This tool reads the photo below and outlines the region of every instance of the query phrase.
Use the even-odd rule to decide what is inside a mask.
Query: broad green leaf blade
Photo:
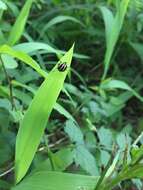
[[[120,89],[126,90],[132,92],[134,96],[138,98],[139,100],[143,101],[143,97],[142,97],[133,89],[126,83],[123,81],[118,80],[114,80],[110,79],[112,80],[108,79],[110,80],[106,80],[102,82],[100,87],[105,90]]]
[[[49,117],[58,97],[61,90],[62,90],[64,81],[69,70],[70,65],[71,63],[73,52],[73,45],[72,47],[61,59],[62,62],[66,62],[67,64],[67,69],[63,72],[58,71],[57,66],[57,65],[54,67],[40,87],[37,92],[31,104],[28,109],[20,126],[17,137],[16,142],[15,168],[16,179],[16,183],[17,183],[23,178],[27,171],[34,157],[34,155],[36,151],[41,139]]]
[[[0,46],[0,54],[6,54],[13,57],[18,59],[30,66],[35,70],[41,75],[46,78],[47,77],[47,73],[41,69],[37,62],[33,60],[30,56],[22,52],[14,50],[10,47],[6,45],[2,45],[4,46]]]
[[[22,51],[26,53],[31,53],[38,50],[42,50],[42,49],[49,53],[59,53],[58,50],[47,44],[39,42],[26,42],[24,43],[23,43],[16,45],[13,47],[15,50],[19,50]]]
[[[130,0],[122,0],[120,3],[120,5],[115,17],[113,21],[112,27],[113,28],[109,29],[106,28],[108,39],[107,43],[107,47],[104,60],[104,71],[102,79],[104,80],[106,76],[110,65],[111,57],[112,57],[115,46],[119,37],[120,31],[122,27],[125,15],[127,11],[127,10]],[[106,27],[107,25],[108,27],[111,26],[107,23],[106,23]],[[107,21],[107,19],[105,19],[105,22],[107,22]],[[110,35],[109,33],[110,30]]]
[[[54,48],[51,46],[47,44],[39,42],[26,42],[24,43],[23,43],[16,45],[13,47],[15,50],[19,50],[21,51],[29,54],[37,51],[38,50],[46,50],[43,52],[47,54],[48,53],[63,54],[66,52],[64,51],[59,50],[55,48]],[[89,59],[89,57],[88,56],[76,53],[74,53],[73,56],[74,57],[82,59]]]
[[[12,46],[13,45],[19,40],[22,34],[27,20],[30,10],[31,6],[32,6],[33,0],[27,0],[20,13],[15,23],[14,22],[14,26],[13,26],[11,31],[9,35],[8,42],[8,44]]]
[[[77,19],[71,16],[67,16],[61,15],[59,16],[57,16],[49,21],[44,27],[40,34],[40,37],[43,36],[46,31],[51,27],[59,23],[67,21],[71,21],[81,25],[84,26],[82,22],[81,22]]]
[[[101,5],[100,9],[102,13],[104,19],[105,25],[106,40],[106,45],[107,45],[110,38],[110,35],[113,23],[114,19],[112,12],[106,7],[102,6]]]
[[[54,107],[54,109],[60,113],[60,114],[64,115],[67,119],[71,119],[72,121],[76,121],[75,120],[71,114],[62,106],[60,104],[56,103]],[[34,95],[35,95],[36,91],[36,90],[29,86],[21,83],[17,81],[13,80],[14,81],[11,81],[14,86],[18,86],[24,88],[30,92]]]
[[[18,185],[12,188],[12,190],[94,190],[96,184],[99,178],[100,177],[93,177],[89,176],[72,174],[66,173],[55,172],[41,171],[42,172],[37,172],[34,174],[28,177]]]

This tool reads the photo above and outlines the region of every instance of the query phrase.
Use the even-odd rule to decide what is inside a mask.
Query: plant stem
[[[0,61],[2,65],[3,70],[6,77],[7,81],[9,85],[9,89],[10,95],[9,93],[10,99],[10,101],[12,106],[12,110],[15,109],[16,111],[16,107],[14,102],[13,91],[11,80],[8,74],[3,61],[0,55]]]
[[[114,145],[113,150],[111,156],[106,166],[104,171],[103,172],[103,173],[99,179],[96,186],[94,190],[99,190],[102,183],[109,168],[113,161],[114,157],[115,150],[115,146]]]
[[[52,157],[52,153],[48,145],[48,141],[46,135],[44,133],[44,139],[47,151],[49,159],[51,166],[52,170],[55,170],[54,162]]]

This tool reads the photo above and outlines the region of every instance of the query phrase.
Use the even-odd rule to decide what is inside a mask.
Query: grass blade
[[[108,79],[102,82],[100,87],[102,88],[100,89],[107,90],[120,89],[129,91],[137,98],[141,101],[143,102],[143,97],[139,94],[126,83],[124,81],[111,79]]]
[[[84,27],[84,24],[77,19],[73,17],[69,16],[59,15],[61,16],[57,16],[50,20],[44,27],[40,34],[40,38],[41,37],[43,36],[45,32],[47,32],[48,29],[53,26],[59,23],[61,23],[67,21],[71,21],[76,23],[79,24]]]
[[[8,42],[8,44],[12,46],[13,45],[19,40],[22,34],[27,20],[30,10],[31,6],[32,6],[33,0],[27,0],[20,13],[15,23],[14,22],[14,26],[13,26],[9,35]]]
[[[104,19],[105,25],[105,31],[106,39],[106,43],[107,45],[110,38],[110,34],[114,19],[114,17],[111,11],[106,7],[102,6],[101,8],[100,6],[100,9],[102,13]]]
[[[73,46],[61,59],[61,61],[66,62],[68,67],[66,71],[64,72],[59,72],[56,65],[42,84],[35,95],[33,100],[26,113],[22,122],[17,136],[16,143],[15,167],[16,180],[16,184],[17,183],[23,178],[27,171],[33,159],[35,153],[39,144],[45,128],[47,123],[47,121],[54,106],[61,90],[62,90],[63,84],[69,69],[72,58],[73,52]]]
[[[107,73],[109,69],[111,58],[113,54],[114,48],[116,44],[119,37],[120,31],[122,27],[125,15],[127,11],[127,10],[130,0],[122,0],[120,3],[120,5],[113,22],[111,18],[111,21],[114,23],[108,24],[110,23],[106,23],[110,20],[105,17],[109,17],[109,11],[106,11],[106,16],[105,15],[105,11],[103,15],[103,16],[106,27],[106,35],[107,39],[106,38],[107,46],[107,47],[104,60],[104,71],[102,79],[103,81],[106,77]],[[107,30],[107,27],[111,27],[112,28],[108,28]]]
[[[0,54],[6,54],[16,58],[20,60],[30,66],[35,70],[41,75],[46,78],[47,74],[44,70],[41,69],[37,62],[33,60],[30,56],[20,51],[16,51],[14,50],[10,47],[6,45],[4,45],[0,47]]]
[[[28,177],[21,183],[13,188],[11,189],[14,190],[54,190],[93,190],[96,184],[99,177],[94,177],[90,176],[73,174],[57,172],[42,171],[38,172],[34,172],[36,173]]]
[[[35,52],[36,54],[37,50],[43,50],[45,51],[41,53],[54,53],[58,55],[59,54],[65,54],[65,51],[62,51],[58,49],[52,47],[52,46],[45,43],[37,42],[24,42],[26,43],[21,43],[14,46],[13,49],[24,52],[28,54]],[[89,57],[88,56],[76,53],[74,53],[73,56],[74,57],[81,59],[89,59]]]

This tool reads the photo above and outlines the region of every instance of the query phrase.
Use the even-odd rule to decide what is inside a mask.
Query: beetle
[[[67,63],[65,62],[61,62],[59,63],[57,69],[58,67],[58,71],[63,72],[67,69]]]

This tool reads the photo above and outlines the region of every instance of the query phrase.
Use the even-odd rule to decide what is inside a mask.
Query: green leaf
[[[75,149],[75,157],[74,159],[76,164],[81,166],[82,170],[83,169],[88,173],[92,175],[94,175],[94,176],[99,174],[96,161],[94,157],[88,150],[84,145],[77,145]]]
[[[54,109],[60,113],[60,114],[64,115],[67,119],[71,119],[71,120],[75,121],[75,120],[71,114],[62,106],[60,104],[56,103],[54,106]],[[36,90],[29,86],[21,83],[17,81],[13,80],[14,81],[11,81],[14,86],[22,87],[29,91],[34,95],[35,95],[36,91]]]
[[[49,53],[59,53],[58,50],[47,44],[39,42],[26,42],[24,43],[23,43],[16,45],[13,47],[15,50],[19,50],[22,51],[26,53],[31,53],[38,50],[42,50],[42,49]]]
[[[77,127],[75,123],[71,120],[68,120],[66,123],[65,130],[64,128],[65,131],[69,136],[72,142],[76,142],[78,144],[84,144],[83,135],[79,127]]]
[[[126,133],[121,132],[121,134],[120,132],[117,136],[117,140],[116,138],[117,142],[117,143],[119,147],[122,151],[126,149],[127,145],[130,146],[131,144],[131,137]]]
[[[36,52],[38,50],[45,50],[46,55],[48,51],[49,54],[50,53],[63,54],[66,52],[64,51],[59,50],[55,48],[54,48],[51,46],[47,44],[39,42],[27,42],[23,43],[16,45],[13,47],[15,50],[19,50],[29,54],[30,53]],[[81,59],[89,59],[89,57],[88,56],[75,53],[74,52],[73,57],[75,57]]]
[[[6,4],[2,1],[0,0],[0,10],[6,10],[7,8]]]
[[[108,178],[113,172],[114,174],[114,171],[119,160],[120,156],[120,154],[121,154],[119,150],[116,154],[116,155],[111,165],[107,171],[105,177]]]
[[[104,12],[103,16],[106,28],[106,40],[107,44],[106,45],[107,47],[104,60],[104,71],[102,79],[104,80],[107,74],[110,64],[111,58],[113,54],[114,48],[116,44],[119,37],[120,32],[122,27],[125,15],[127,11],[127,10],[130,0],[122,0],[119,5],[119,7],[115,16],[114,19],[112,18],[109,19],[109,15],[111,15],[112,14],[108,12],[110,11],[108,10],[104,8],[100,9],[102,10],[102,13],[106,10],[106,12]],[[108,22],[110,21],[111,23]]]
[[[4,46],[0,46],[0,53],[2,54],[6,54],[13,57],[18,59],[30,66],[34,69],[40,74],[44,77],[46,78],[47,77],[47,73],[41,69],[37,62],[33,60],[30,56],[22,52],[14,50],[10,47],[6,45],[2,45]]]
[[[113,137],[112,133],[110,129],[107,129],[103,127],[102,127],[98,130],[97,134],[98,132],[98,138],[99,136],[100,143],[106,147],[107,145],[107,147],[111,147],[111,146],[113,142],[111,141],[113,141]]]
[[[58,111],[60,114],[64,115],[67,119],[71,119],[72,121],[76,121],[75,120],[71,114],[62,106],[60,104],[56,103],[54,107],[54,109]]]
[[[56,172],[40,171],[42,172],[37,172],[34,174],[28,177],[24,180],[18,185],[12,188],[12,190],[83,190],[94,190],[94,188],[97,182],[98,178],[99,177],[93,177],[89,176],[72,174]]]
[[[102,6],[101,5],[100,9],[102,13],[104,19],[105,25],[105,29],[106,39],[106,43],[107,45],[110,38],[110,34],[114,19],[112,12],[106,7]]]
[[[129,44],[131,45],[134,50],[135,50],[142,60],[143,60],[143,45],[140,43],[136,43],[130,42]]]
[[[6,99],[1,99],[0,97],[0,108],[5,108],[7,110],[11,110],[12,106],[11,108],[11,104],[10,101]]]
[[[24,28],[26,24],[27,19],[30,11],[31,5],[32,7],[33,0],[27,0],[22,9],[15,23],[10,32],[8,40],[8,44],[12,46],[13,45],[19,40],[23,32]]]
[[[31,103],[27,111],[24,116],[22,123],[21,121],[20,129],[19,129],[16,141],[16,148],[15,163],[16,183],[17,183],[23,178],[27,171],[34,157],[34,155],[40,142],[42,136],[47,123],[47,121],[55,104],[60,92],[62,89],[64,81],[69,70],[70,65],[71,63],[73,52],[73,46],[61,59],[62,62],[66,62],[68,67],[66,71],[64,72],[59,72],[56,65],[49,74],[38,90]]]
[[[9,98],[9,89],[7,87],[0,85],[0,96],[4,97]]]
[[[53,154],[52,155],[52,159],[54,163],[54,167],[55,171],[64,171],[67,167],[73,163],[74,153],[71,148],[64,148],[62,149],[57,152]],[[41,170],[44,171],[48,171],[52,170],[51,163],[49,159],[47,159],[36,168],[36,172]]]
[[[46,31],[51,27],[59,23],[67,21],[71,21],[81,25],[84,26],[82,22],[81,22],[77,19],[73,17],[69,16],[59,15],[61,16],[57,16],[49,21],[44,27],[40,34],[40,37],[43,36]]]
[[[95,158],[93,156],[88,150],[85,145],[84,142],[83,135],[79,127],[77,127],[75,123],[72,121],[70,120],[66,122],[65,131],[69,136],[71,141],[76,144],[74,151],[75,157],[74,155],[74,159],[77,165],[80,165],[82,169],[83,169],[87,172],[92,175],[98,175],[98,171]]]
[[[132,159],[131,163],[134,164],[142,158],[143,158],[143,144],[142,146],[138,148],[139,147],[134,147],[131,151]]]
[[[133,89],[126,83],[124,81],[116,80],[108,79],[102,82],[100,87],[102,88],[100,89],[108,90],[119,89],[126,90],[132,92],[132,94],[140,100],[143,101],[143,97],[142,97]]]
[[[5,54],[2,54],[1,57],[4,63],[5,67],[5,68],[9,69],[13,69],[17,67],[18,65],[16,61],[14,60],[15,59],[10,56]]]
[[[106,190],[113,189],[116,185],[122,181],[131,179],[136,178],[141,178],[142,180],[143,176],[143,164],[137,164],[131,167],[130,165],[129,165],[118,174],[117,177],[113,178],[112,177],[112,181],[111,179],[109,183],[108,179],[107,182],[103,185],[102,190]]]

